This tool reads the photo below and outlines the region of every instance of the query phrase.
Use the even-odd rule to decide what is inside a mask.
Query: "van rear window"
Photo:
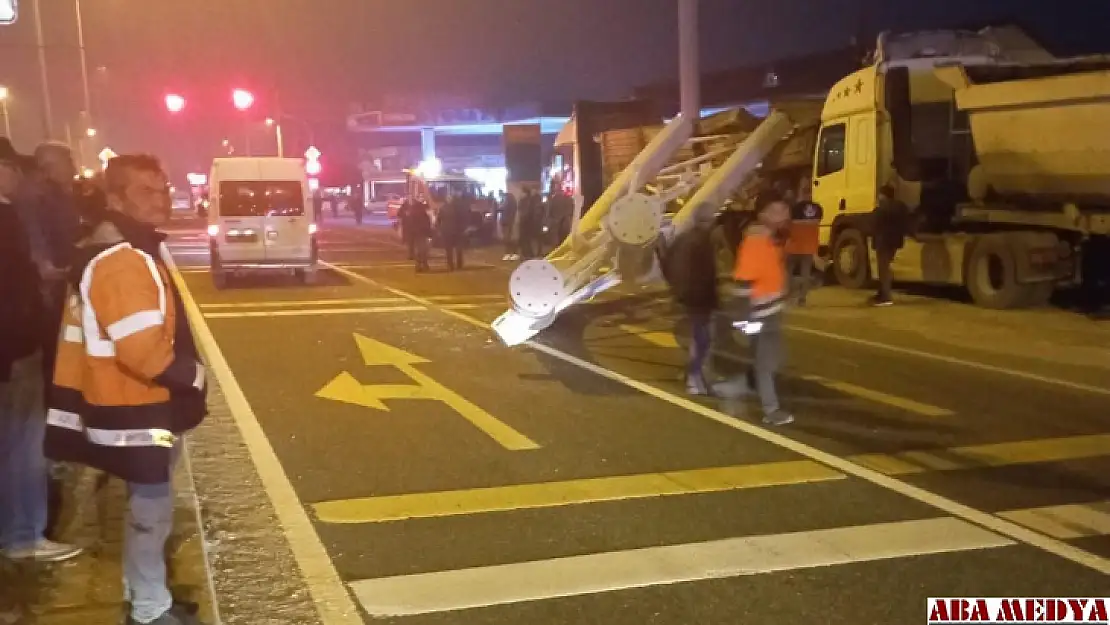
[[[228,217],[297,216],[305,215],[304,199],[301,185],[294,181],[222,181],[219,188],[220,197],[219,212],[221,216]]]

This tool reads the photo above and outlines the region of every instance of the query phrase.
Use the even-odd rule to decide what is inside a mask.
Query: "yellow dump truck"
[[[1033,62],[986,40],[979,42],[981,50],[969,53],[970,32],[963,41],[926,34],[880,39],[875,62],[834,84],[823,108],[812,170],[814,199],[826,209],[821,239],[839,284],[861,288],[874,273],[874,255],[868,253],[869,221],[881,185],[895,183],[900,198],[914,210],[917,227],[892,266],[895,281],[964,286],[976,304],[992,308],[1014,308],[1045,303],[1057,287],[1106,279],[1110,226],[1110,58],[1052,59],[1041,53]],[[957,55],[943,47],[963,46]]]

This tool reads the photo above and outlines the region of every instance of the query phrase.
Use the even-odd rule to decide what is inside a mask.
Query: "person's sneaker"
[[[876,299],[871,300],[871,306],[876,307],[887,307],[892,306],[894,302],[889,299]]]
[[[763,422],[768,425],[777,426],[787,425],[794,421],[794,417],[790,414],[782,410],[777,410],[763,417]]]
[[[703,376],[686,376],[686,392],[691,395],[698,396],[711,396],[711,391]]]
[[[522,257],[518,254],[511,254],[509,260],[512,261],[519,261]]]
[[[74,545],[54,542],[46,539],[41,539],[34,546],[20,549],[6,549],[1,553],[10,560],[34,560],[40,562],[60,562],[74,558],[82,553],[83,549]]]
[[[512,260],[511,255],[512,254],[504,254],[501,260],[504,261],[508,261]]]
[[[168,611],[146,625],[204,625],[197,616],[195,611],[191,611],[184,605],[175,603]],[[129,616],[127,622],[128,625],[140,625],[140,622]]]

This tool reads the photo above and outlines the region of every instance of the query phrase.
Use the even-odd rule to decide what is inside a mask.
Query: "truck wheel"
[[[981,307],[995,309],[1010,309],[1026,307],[1032,303],[1038,296],[1043,295],[1043,287],[1039,284],[1021,284],[1017,282],[1016,263],[1012,250],[1001,237],[985,237],[974,248],[968,263],[965,282],[973,301]]]
[[[857,229],[845,229],[839,233],[834,242],[832,252],[832,263],[834,276],[839,284],[847,288],[860,289],[866,287],[870,277],[870,269],[869,256],[866,237]]]

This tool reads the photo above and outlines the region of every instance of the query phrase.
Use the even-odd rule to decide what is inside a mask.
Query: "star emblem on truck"
[[[855,85],[855,93],[858,94],[862,93],[863,83],[862,79],[858,79],[856,84]]]

